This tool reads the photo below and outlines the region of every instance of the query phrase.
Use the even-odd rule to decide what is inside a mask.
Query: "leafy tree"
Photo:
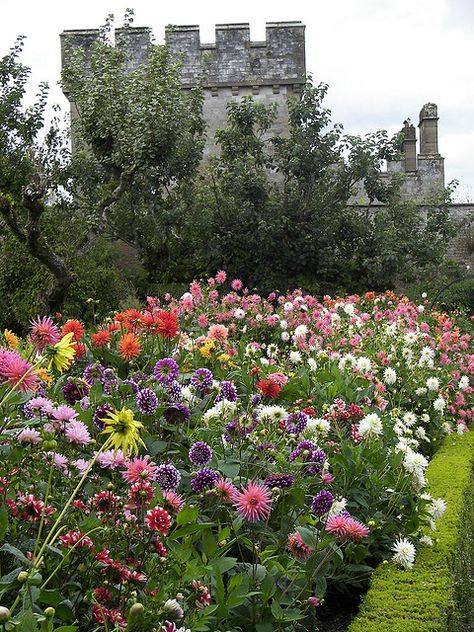
[[[384,161],[397,157],[400,138],[389,138],[384,130],[361,137],[345,135],[341,125],[331,123],[330,112],[323,105],[327,85],[314,86],[309,80],[301,98],[289,101],[289,135],[272,139],[269,134],[274,112],[250,97],[228,104],[228,126],[215,135],[221,146],[220,155],[211,160],[193,196],[189,196],[187,211],[180,216],[191,218],[192,227],[181,224],[181,230],[201,267],[211,271],[221,267],[241,276],[250,284],[266,289],[299,285],[324,292],[346,289],[355,290],[392,286],[400,278],[411,279],[427,266],[441,262],[451,228],[446,203],[449,196],[427,201],[427,208],[423,210],[415,203],[404,201],[400,194],[401,178],[382,176]],[[179,243],[174,241],[168,246],[179,253]],[[363,191],[365,205],[358,205]]]
[[[112,46],[110,36],[113,22],[110,17],[93,47],[87,69],[82,50],[70,51],[63,79],[63,87],[78,112],[70,129],[75,148],[72,153],[69,131],[64,134],[56,118],[42,140],[48,87],[42,83],[36,104],[29,109],[22,106],[29,70],[18,61],[23,45],[23,38],[19,38],[13,48],[0,62],[0,211],[5,226],[33,258],[47,269],[50,282],[44,296],[48,309],[58,309],[77,279],[76,268],[79,262],[88,255],[100,236],[125,239],[135,244],[147,234],[168,203],[169,191],[194,174],[202,152],[203,124],[201,116],[201,93],[197,89],[187,94],[181,90],[178,65],[172,64],[164,47],[149,45],[147,65],[131,70],[127,63],[126,39],[132,16],[127,13],[122,46]],[[60,220],[55,230],[47,232],[53,217]],[[60,240],[67,233],[68,249],[61,248]]]

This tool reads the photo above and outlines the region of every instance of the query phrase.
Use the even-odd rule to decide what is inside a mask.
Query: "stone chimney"
[[[416,172],[417,168],[416,151],[416,130],[409,120],[404,121],[404,127],[402,131],[403,134],[402,151],[404,155],[404,172]]]
[[[420,143],[420,154],[422,155],[439,156],[438,143],[438,114],[437,105],[433,103],[427,103],[421,109],[419,117]]]

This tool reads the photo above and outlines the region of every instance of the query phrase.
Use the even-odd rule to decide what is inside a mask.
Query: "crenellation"
[[[165,39],[171,58],[181,64],[181,85],[183,90],[188,90],[199,84],[204,92],[203,117],[207,125],[207,141],[204,150],[204,159],[219,152],[215,139],[215,132],[227,125],[227,103],[240,101],[242,97],[249,96],[267,105],[276,104],[276,119],[268,135],[288,135],[288,98],[300,95],[306,82],[305,49],[305,26],[299,21],[288,22],[271,22],[266,24],[266,37],[264,41],[251,41],[249,23],[221,24],[215,25],[215,43],[201,43],[199,25],[167,26],[165,33]],[[440,155],[438,145],[438,109],[435,103],[426,103],[419,113],[418,140],[416,129],[409,119],[405,120],[402,135],[401,155],[399,159],[387,162],[387,169],[381,176],[385,179],[401,176],[401,194],[406,199],[412,199],[423,205],[430,196],[444,187],[444,158]],[[115,45],[125,47],[128,67],[131,71],[147,61],[151,37],[150,28],[131,27],[115,30]],[[71,51],[80,47],[84,52],[84,64],[86,72],[90,64],[92,46],[100,37],[99,29],[65,31],[61,36],[62,62],[64,66]],[[361,206],[367,205],[367,194],[359,181],[349,204]],[[465,217],[466,209],[460,208],[455,211],[460,218]],[[71,112],[74,117],[74,104],[71,102]],[[460,246],[453,246],[456,251],[461,253]],[[380,204],[376,199],[372,206]]]

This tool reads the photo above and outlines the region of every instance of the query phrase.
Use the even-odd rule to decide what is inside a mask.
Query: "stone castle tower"
[[[247,94],[267,104],[277,103],[277,117],[271,134],[284,134],[287,128],[287,97],[300,94],[305,81],[305,26],[300,22],[266,23],[266,41],[251,41],[249,23],[216,25],[214,44],[201,43],[199,26],[169,26],[166,30],[166,44],[173,58],[182,63],[181,80],[183,89],[190,89],[200,81],[204,91],[203,115],[207,125],[208,138],[204,152],[205,156],[216,152],[214,136],[216,130],[226,126],[226,105],[231,100],[239,100]],[[146,62],[151,33],[148,28],[115,29],[115,45],[127,47],[130,69]],[[89,62],[92,45],[99,39],[99,30],[66,30],[60,35],[63,67],[69,50],[79,47],[84,50],[86,69]],[[74,104],[71,103],[71,111],[74,116]]]

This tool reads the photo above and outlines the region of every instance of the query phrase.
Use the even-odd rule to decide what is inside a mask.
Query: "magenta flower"
[[[2,383],[6,383],[13,387],[18,386],[18,388],[24,392],[29,391],[33,391],[37,388],[38,380],[38,375],[32,368],[32,364],[23,359],[18,352],[0,349],[0,378]]]

